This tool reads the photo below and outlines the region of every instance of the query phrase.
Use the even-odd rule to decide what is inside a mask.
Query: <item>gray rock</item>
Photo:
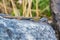
[[[56,35],[55,37],[55,32],[51,26],[47,23],[42,21],[38,22],[34,22],[30,20],[20,20],[12,19],[8,19],[1,17],[0,18],[0,40],[57,40]]]
[[[58,25],[58,29],[60,32],[60,0],[51,0],[51,9],[54,22],[55,25]],[[55,21],[56,21],[56,22],[55,23]]]

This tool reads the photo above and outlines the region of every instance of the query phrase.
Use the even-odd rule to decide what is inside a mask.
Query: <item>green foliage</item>
[[[49,0],[37,0],[39,3],[38,3],[39,6],[38,7],[41,11],[44,10],[42,13],[39,13],[47,16],[50,17],[51,16],[51,13],[50,13],[50,7],[49,7],[50,5],[49,4],[50,4]],[[33,3],[32,3],[32,9],[36,9],[36,0],[33,0]],[[35,15],[34,12],[33,15]],[[48,6],[48,8],[46,8]],[[45,8],[46,8],[46,9]],[[45,10],[44,9],[45,9]]]
[[[38,6],[39,10],[40,10],[44,12],[40,13],[40,16],[42,14],[47,16],[50,17],[51,15],[49,5],[50,7],[49,3],[50,4],[49,0],[37,0],[39,3],[38,2]],[[36,0],[35,0],[33,0],[32,7],[32,9],[36,9]],[[35,16],[35,12],[32,12],[32,15]],[[49,8],[46,8],[47,7]],[[45,11],[43,11],[43,10],[44,10]]]
[[[39,4],[40,10],[44,10],[45,9],[45,10],[42,14],[43,14],[49,17],[51,16],[50,9],[49,7],[47,9],[44,8],[48,7],[47,6],[51,6],[48,4],[50,4],[49,0],[40,0]]]
[[[11,15],[14,16],[15,16],[14,12],[12,11]]]
[[[49,8],[49,4],[50,3],[49,0],[37,0],[39,3],[38,3],[38,8],[39,8],[39,10],[42,10],[40,12],[43,11],[42,13],[40,13],[40,16],[42,14],[42,15],[45,15],[49,17],[52,15],[50,14],[50,8]],[[18,2],[18,0],[15,0],[15,4],[16,4],[16,6],[20,12],[20,16],[22,16],[22,13],[23,13],[23,8],[22,5],[19,4],[19,3],[17,3]],[[32,9],[36,9],[36,0],[32,0]],[[36,14],[35,12],[32,12],[33,18]],[[13,17],[14,16],[14,13],[12,12]],[[2,0],[0,0],[1,2]],[[48,8],[45,8],[48,7]],[[44,11],[43,11],[44,10]]]

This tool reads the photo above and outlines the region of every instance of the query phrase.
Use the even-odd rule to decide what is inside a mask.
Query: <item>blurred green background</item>
[[[37,0],[39,3],[38,3],[38,7],[40,11],[40,17],[46,16],[46,17],[50,18],[51,17],[50,8],[49,6],[50,6],[50,3],[49,0]],[[23,13],[23,8],[21,4],[18,3],[18,0],[14,0],[14,1],[18,9],[19,9],[20,12],[20,16],[22,16],[22,13]],[[36,9],[36,0],[32,0],[32,9]],[[10,9],[12,7],[10,2],[7,2],[7,6],[10,6]],[[32,12],[32,14],[34,17],[36,15],[35,12]],[[11,13],[11,15],[14,15],[14,12],[13,11],[10,12]],[[2,3],[2,0],[0,0],[0,3]],[[2,8],[0,8],[0,11]],[[9,1],[9,0],[6,0]],[[2,12],[3,13],[3,11]],[[0,7],[1,7],[1,6]],[[9,11],[10,11],[10,10]]]

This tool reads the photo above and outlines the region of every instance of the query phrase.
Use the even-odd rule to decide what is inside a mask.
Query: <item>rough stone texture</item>
[[[21,20],[11,19],[7,19],[0,16],[0,40],[57,40],[56,35],[55,37],[55,32],[51,26],[47,23],[46,24],[46,19],[45,22],[43,17],[40,21],[37,22],[29,20]],[[42,20],[43,20],[43,21],[42,22]]]
[[[51,10],[53,15],[51,16],[53,16],[53,20],[55,20],[57,25],[59,26],[58,29],[59,27],[59,32],[60,30],[60,0],[51,0]]]
[[[59,36],[60,38],[60,0],[50,0],[51,2],[50,1],[51,5],[50,4],[51,8],[51,12],[53,17],[53,22],[54,28],[56,31],[57,36],[58,34],[58,40],[60,40]]]

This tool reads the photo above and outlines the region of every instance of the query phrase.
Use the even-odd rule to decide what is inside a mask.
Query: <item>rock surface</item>
[[[0,40],[57,40],[56,35],[55,37],[55,32],[51,26],[47,23],[43,21],[36,22],[29,20],[22,20],[10,19],[4,18],[0,16]]]
[[[59,25],[57,27],[60,32],[60,0],[51,0],[51,9],[54,22],[54,24]],[[56,21],[56,22],[55,23],[55,21]]]

